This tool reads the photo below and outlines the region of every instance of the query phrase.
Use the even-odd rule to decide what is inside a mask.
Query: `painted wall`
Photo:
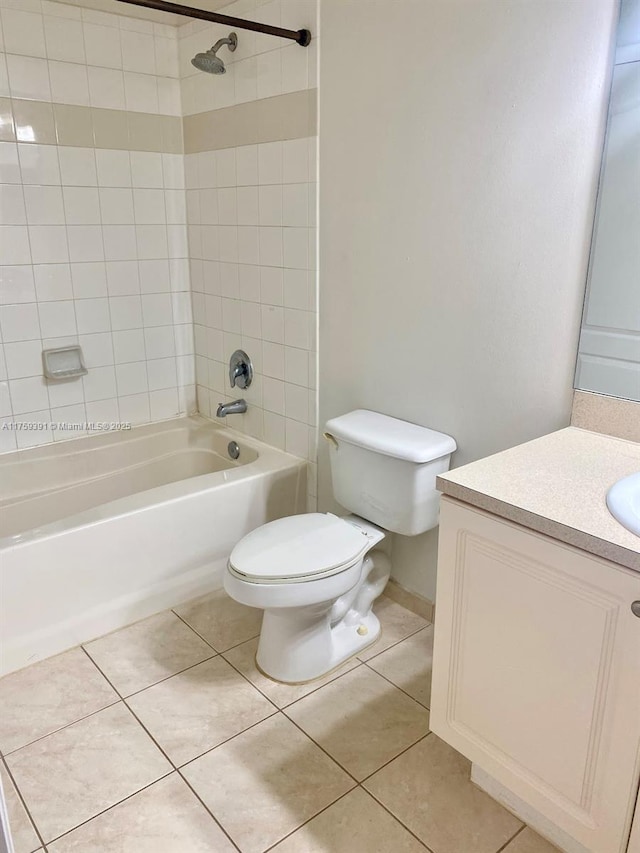
[[[0,393],[0,451],[81,435],[87,422],[142,422],[166,418],[195,409],[193,338],[190,303],[177,35],[174,27],[126,16],[37,0],[0,0],[3,49],[0,59]],[[80,379],[49,383],[42,377],[41,350],[77,342],[83,347],[88,374]],[[7,423],[71,424],[70,429],[10,430]]]
[[[357,407],[370,408],[448,433],[458,440],[457,466],[564,426],[569,422],[573,377],[598,169],[601,155],[615,0],[539,0],[535,2],[407,0],[392,18],[388,2],[355,0],[323,0],[320,103],[320,421]],[[435,588],[436,532],[411,540],[398,537],[394,545],[394,576],[406,586],[433,599]],[[321,448],[319,463],[320,508],[333,507],[327,453]]]

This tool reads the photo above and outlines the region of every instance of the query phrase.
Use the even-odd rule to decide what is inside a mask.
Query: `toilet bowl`
[[[390,563],[387,556],[374,547],[384,539],[384,532],[371,523],[354,516],[341,518],[331,514],[309,513],[270,522],[244,537],[232,552],[225,577],[225,589],[235,601],[265,610],[256,659],[257,665],[263,673],[277,680],[290,683],[305,682],[324,675],[375,641],[380,633],[380,625],[371,608],[373,602],[384,589],[390,574]]]
[[[252,531],[235,546],[229,558],[224,584],[227,593],[240,603],[265,610],[256,658],[257,667],[267,676],[286,683],[298,683],[320,678],[377,640],[381,625],[372,610],[373,601],[382,593],[391,573],[390,559],[378,546],[389,531],[412,536],[434,527],[438,519],[438,493],[435,488],[435,476],[446,471],[456,442],[448,435],[367,410],[357,410],[327,422],[333,489],[339,503],[354,514],[341,517],[328,513],[310,513],[278,519]]]

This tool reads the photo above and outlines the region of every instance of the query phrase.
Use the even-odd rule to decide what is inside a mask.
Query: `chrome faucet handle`
[[[236,350],[231,356],[229,364],[229,378],[231,387],[238,387],[242,389],[248,388],[251,384],[253,377],[253,367],[249,356],[243,350]]]

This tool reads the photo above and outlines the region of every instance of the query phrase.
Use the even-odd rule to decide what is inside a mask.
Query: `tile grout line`
[[[324,807],[319,811],[288,833],[280,838],[273,844],[266,848],[262,853],[268,853],[283,841],[290,837],[312,821],[317,817],[322,814],[357,789],[358,786],[351,788],[335,800]]]
[[[129,706],[126,701],[122,696],[122,701],[124,705],[132,716],[159,750],[169,763],[171,765],[172,769],[170,773],[165,775],[171,775],[171,773],[176,772],[180,777],[188,786],[193,792],[197,797],[196,793],[184,777],[182,773],[180,773],[178,768],[174,762],[164,750],[135,713]],[[202,804],[215,822],[229,839],[231,842],[232,840],[228,835],[226,831],[208,808],[200,798],[198,795],[198,799]],[[111,685],[116,692],[118,692],[115,687],[104,674],[98,665],[93,662],[96,667],[102,674],[105,678]],[[136,796],[134,795],[140,792],[138,791],[129,796]],[[156,780],[150,784],[156,784],[154,783],[160,780]],[[87,651],[83,649],[88,656],[89,656]],[[113,805],[108,808],[113,808]],[[197,756],[198,759],[201,756]],[[113,804],[118,805],[119,803]],[[214,658],[209,658],[210,660]],[[160,778],[165,778],[164,776]],[[145,787],[150,787],[149,785]]]
[[[389,678],[376,670],[365,661],[363,664],[368,667],[370,671],[375,673],[381,677],[391,685],[395,687],[415,702],[428,711],[430,711],[430,708],[422,702],[410,694],[403,688],[399,685],[394,682]]]
[[[105,814],[125,802],[151,787],[161,781],[168,778],[176,772],[174,768],[132,793],[103,809],[97,813],[75,825],[60,835],[49,840],[46,844],[51,844],[58,841],[62,838],[67,836],[79,828],[86,825],[95,819]]]
[[[7,758],[12,755],[43,740],[48,737],[58,733],[78,723],[88,719],[105,710],[118,704],[122,699],[118,693],[116,698],[111,702],[71,722],[61,726],[22,745],[3,754],[3,757]]]
[[[413,637],[418,633],[433,625],[433,623],[428,623],[420,627],[401,638],[378,652],[374,655],[372,655],[365,660],[360,658],[358,658],[363,663],[368,663],[368,661],[373,660],[391,649],[396,647],[401,643]],[[375,645],[375,641],[372,645],[366,648],[373,648]],[[383,636],[383,628],[379,637]],[[402,607],[402,604],[397,606]]]
[[[414,742],[405,748],[400,752],[384,763],[374,771],[363,778],[359,784],[363,785],[376,774],[398,758],[434,733],[430,730],[421,736]]]
[[[18,797],[24,809],[42,847],[46,846],[45,845],[44,839],[34,819],[20,790],[13,774],[4,757],[2,757],[1,762],[14,787]]]
[[[503,853],[506,849],[527,827],[527,825],[523,823],[523,825],[515,832],[513,836],[508,839],[506,843],[501,846],[495,853]]]
[[[422,845],[429,853],[433,853],[432,848],[428,847],[428,845],[418,837],[414,831],[412,830],[397,816],[374,794],[366,788],[363,788],[374,800],[381,807]]]
[[[241,849],[234,841],[222,824],[215,816],[211,810],[179,769],[176,772],[203,807],[228,839],[235,849],[241,853]]]

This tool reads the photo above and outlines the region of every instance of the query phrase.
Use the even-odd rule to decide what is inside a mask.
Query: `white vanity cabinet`
[[[638,825],[629,836],[640,776],[640,619],[632,613],[631,603],[640,599],[640,574],[450,498],[442,497],[431,717],[433,731],[472,761],[484,779],[490,778],[530,815],[538,815],[537,828],[554,827],[553,840],[567,850],[594,853],[638,853]]]

